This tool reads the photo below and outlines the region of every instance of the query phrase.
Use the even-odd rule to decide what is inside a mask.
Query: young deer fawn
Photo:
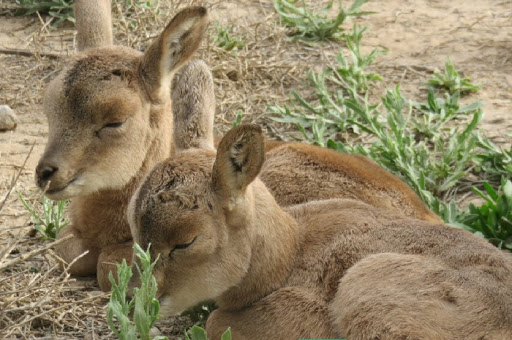
[[[144,53],[120,46],[112,46],[112,33],[109,0],[77,0],[75,6],[79,47],[84,50],[70,61],[68,66],[48,86],[44,101],[44,108],[49,124],[49,139],[44,153],[36,169],[36,183],[52,199],[72,199],[69,209],[72,224],[60,233],[59,238],[72,233],[73,238],[57,247],[57,251],[65,261],[70,262],[85,251],[90,252],[71,266],[71,273],[75,275],[89,275],[97,273],[101,289],[109,289],[107,274],[112,267],[107,264],[118,262],[123,258],[131,258],[131,236],[125,213],[130,197],[146,174],[158,163],[172,155],[175,149],[185,149],[189,147],[214,147],[195,143],[212,139],[215,102],[211,72],[201,60],[185,64],[198,47],[204,34],[207,22],[205,9],[200,7],[186,9],[178,13]],[[439,221],[438,217],[427,209],[411,189],[397,178],[362,156],[346,155],[312,146],[294,143],[268,146],[267,164],[260,175],[280,204],[286,205],[327,198],[354,198],[372,205],[393,208],[407,215],[427,220]],[[183,68],[171,87],[173,76],[184,63]]]
[[[133,237],[144,249],[150,245],[152,257],[161,255],[154,269],[163,314],[174,314],[205,300],[214,299],[219,307],[208,317],[207,330],[211,340],[217,340],[225,329],[231,327],[233,339],[279,339],[320,338],[377,339],[512,339],[512,259],[483,240],[465,231],[408,217],[391,209],[378,208],[351,199],[333,199],[306,203],[282,209],[258,176],[263,166],[265,152],[262,132],[256,125],[234,127],[221,141],[215,154],[211,147],[185,149],[154,168],[134,195],[127,211]],[[137,277],[130,284],[136,285]]]
[[[46,195],[53,199],[65,199],[73,197],[69,207],[72,224],[61,232],[59,238],[72,233],[73,237],[56,249],[65,261],[70,261],[88,249],[89,253],[73,265],[72,274],[89,275],[101,270],[103,262],[114,262],[123,257],[131,258],[131,236],[125,213],[130,198],[142,178],[153,166],[171,155],[173,148],[173,119],[170,96],[171,79],[180,66],[187,62],[202,40],[207,24],[206,9],[201,7],[184,9],[173,18],[163,32],[144,53],[120,46],[102,46],[86,50],[74,57],[66,68],[49,85],[45,95],[44,108],[49,124],[49,141],[36,169],[36,182],[39,187],[46,190]],[[212,88],[213,84],[203,86],[202,81],[212,81],[208,70],[203,62],[193,62],[184,69],[184,78],[188,73],[207,76],[195,79],[196,95],[201,96],[209,93],[197,87]],[[77,10],[96,2],[77,1]],[[99,285],[105,286],[108,274],[103,272]],[[83,46],[92,46],[82,41]]]

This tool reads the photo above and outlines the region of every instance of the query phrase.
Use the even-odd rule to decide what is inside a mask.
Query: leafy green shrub
[[[335,18],[329,18],[328,13],[332,10],[333,4],[333,0],[329,1],[326,7],[316,12],[311,11],[307,8],[304,0],[300,0],[302,6],[298,5],[299,0],[274,0],[274,6],[284,24],[294,29],[291,34],[297,39],[311,42],[316,41],[320,41],[329,39],[338,40],[342,37],[343,30],[340,26],[351,17],[359,17],[373,13],[366,11],[361,11],[360,7],[370,0],[355,0],[349,9],[343,9],[341,0],[338,1],[338,12]]]
[[[167,340],[168,338],[164,336],[158,336],[151,338],[150,331],[160,316],[160,306],[159,301],[155,298],[157,291],[157,285],[156,280],[152,274],[153,269],[158,260],[158,256],[152,263],[149,248],[145,252],[138,244],[134,244],[134,251],[140,262],[140,266],[135,264],[140,280],[140,287],[133,289],[133,298],[128,300],[128,288],[129,282],[133,275],[132,268],[127,265],[125,260],[120,264],[117,265],[117,283],[111,272],[108,276],[112,286],[112,291],[110,300],[107,311],[107,321],[110,328],[117,338],[123,340],[134,340],[138,339],[147,340]],[[195,326],[185,333],[185,338],[189,340],[207,340],[206,333],[202,328]],[[231,332],[229,328],[222,336],[222,340],[231,340]]]
[[[351,57],[351,63],[348,62],[342,50],[336,57],[338,64],[333,67],[328,67],[319,72],[310,71],[308,75],[309,81],[315,92],[317,102],[310,102],[295,91],[291,92],[293,99],[290,107],[285,105],[284,107],[274,106],[269,107],[271,112],[277,114],[273,119],[277,121],[296,125],[307,141],[322,146],[326,146],[327,140],[331,138],[336,139],[336,135],[347,131],[359,135],[360,127],[354,122],[358,121],[357,113],[344,104],[350,89],[354,89],[358,93],[366,90],[374,82],[383,80],[378,74],[366,71],[367,67],[371,65],[379,53],[384,52],[375,49],[368,55],[361,54],[360,45],[365,28],[354,27],[353,33],[347,36],[346,41]]]
[[[69,220],[66,219],[65,212],[68,202],[66,201],[58,201],[56,202],[49,199],[44,196],[42,196],[41,200],[43,211],[42,217],[37,211],[37,210],[28,203],[19,192],[17,192],[19,199],[32,216],[32,222],[35,228],[45,240],[55,240],[60,230],[69,224]]]
[[[430,104],[423,105],[423,115],[433,115],[434,117],[423,118],[415,115],[413,103],[404,99],[398,87],[393,90],[388,90],[382,101],[384,109],[380,111],[378,106],[371,106],[353,91],[351,96],[344,101],[345,105],[356,114],[358,119],[351,121],[371,137],[373,142],[369,146],[364,143],[356,143],[346,146],[338,141],[329,140],[327,146],[340,151],[363,154],[373,159],[386,169],[404,179],[418,194],[432,210],[443,217],[447,223],[458,224],[453,211],[444,211],[450,208],[438,198],[452,188],[464,177],[471,166],[477,144],[475,129],[483,114],[478,105],[460,108],[451,101],[444,101],[430,94]],[[466,116],[471,108],[468,124],[457,124],[447,125],[450,120]],[[442,104],[444,115],[436,115],[437,106]],[[422,131],[429,131],[429,134],[417,133]],[[447,134],[454,138],[446,138]],[[439,130],[434,130],[434,125]]]
[[[270,111],[278,115],[275,120],[296,125],[308,142],[329,147],[342,152],[362,154],[371,158],[391,172],[399,176],[413,188],[431,210],[441,216],[446,223],[478,232],[495,244],[508,248],[512,245],[509,209],[509,199],[492,192],[488,183],[484,187],[489,195],[488,204],[479,208],[472,206],[469,211],[462,211],[451,200],[462,180],[467,180],[468,172],[494,180],[501,177],[510,178],[512,167],[512,147],[509,151],[495,145],[476,130],[482,117],[482,103],[477,102],[464,106],[460,105],[461,92],[479,89],[466,78],[462,80],[451,62],[447,62],[444,77],[439,76],[430,84],[440,87],[442,91],[435,91],[434,87],[429,88],[426,102],[419,103],[404,98],[398,85],[394,90],[387,90],[380,103],[371,103],[368,94],[369,85],[380,78],[366,76],[365,68],[371,64],[378,53],[374,51],[368,57],[360,57],[359,45],[362,31],[355,28],[351,38],[347,38],[347,45],[353,56],[350,65],[344,58],[337,56],[337,66],[329,66],[318,72],[308,72],[308,78],[316,97],[310,101],[293,90],[290,104],[283,107],[271,106]],[[346,132],[357,135],[357,139],[346,144],[343,139]],[[477,194],[483,195],[478,189],[472,188]]]
[[[462,94],[471,92],[475,92],[479,90],[481,86],[471,83],[468,77],[461,78],[461,77],[453,64],[449,58],[445,63],[445,68],[443,73],[436,72],[428,82],[430,86],[447,90],[451,94],[458,92]]]
[[[117,283],[110,271],[109,277],[112,287],[112,292],[107,312],[107,321],[110,328],[119,339],[124,340],[135,339],[139,338],[145,340],[151,339],[149,332],[154,325],[159,316],[160,305],[156,297],[157,287],[156,280],[152,275],[152,270],[159,258],[152,262],[150,257],[149,248],[145,251],[136,244],[134,246],[135,252],[140,261],[142,269],[136,264],[136,268],[139,273],[141,287],[133,289],[133,298],[127,301],[128,288],[128,284],[133,274],[131,268],[127,265],[125,260],[119,265],[117,265],[117,274],[118,278]],[[130,313],[134,308],[133,321],[130,319]],[[156,337],[152,340],[163,339],[167,339],[164,337]],[[114,322],[114,316],[117,321],[118,327]]]
[[[502,176],[508,177],[512,176],[512,146],[507,150],[494,144],[488,138],[478,135],[478,144],[483,151],[477,155],[477,161],[481,174],[487,178],[497,183]]]
[[[193,326],[189,331],[185,333],[185,339],[188,340],[208,340],[208,338],[206,332],[203,328],[197,326]],[[231,331],[229,328],[221,335],[221,340],[231,340]]]
[[[504,177],[501,180],[501,184],[497,192],[491,186],[487,181],[483,183],[485,193],[473,187],[473,191],[486,201],[478,207],[471,203],[469,207],[469,213],[464,216],[462,220],[469,230],[478,233],[500,248],[505,248],[512,251],[512,181]]]
[[[366,68],[371,65],[379,54],[388,52],[385,50],[381,50],[375,49],[367,55],[362,55],[360,48],[360,44],[364,33],[367,29],[367,27],[360,28],[354,24],[352,33],[345,37],[351,60],[350,64],[341,50],[337,55],[336,58],[338,65],[333,71],[337,77],[333,77],[333,81],[344,87],[356,88],[357,92],[365,92],[372,83],[383,80],[381,76],[375,73],[366,71]]]
[[[44,14],[49,14],[57,20],[52,24],[57,27],[66,21],[75,22],[73,11],[73,6],[74,0],[47,0],[49,1],[41,0],[16,0],[16,2],[20,7],[15,13],[15,15],[31,15],[37,12]]]

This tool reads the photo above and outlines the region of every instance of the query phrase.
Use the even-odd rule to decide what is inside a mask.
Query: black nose
[[[36,172],[38,183],[41,187],[42,186],[48,182],[58,170],[58,167],[51,165],[43,163],[41,163],[37,166],[36,171]]]

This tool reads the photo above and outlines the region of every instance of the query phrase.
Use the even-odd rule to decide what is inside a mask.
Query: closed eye
[[[118,128],[122,126],[125,122],[124,121],[122,122],[115,122],[104,125],[103,128]]]
[[[174,250],[173,248],[173,252],[175,250],[182,250],[187,248],[195,242],[197,238],[197,235],[192,241],[188,243],[175,245]]]

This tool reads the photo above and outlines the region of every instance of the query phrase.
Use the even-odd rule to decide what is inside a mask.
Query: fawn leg
[[[131,265],[133,249],[133,241],[128,241],[128,242],[120,244],[111,245],[106,247],[101,250],[97,263],[97,278],[100,289],[104,291],[108,291],[111,289],[111,285],[110,281],[108,277],[109,272],[112,272],[113,276],[117,282],[117,273],[116,264],[120,264],[124,258],[129,266]]]
[[[74,259],[82,254],[86,251],[90,251],[86,255],[77,260],[69,269],[69,273],[76,276],[88,276],[96,274],[96,266],[100,250],[100,249],[94,246],[94,240],[82,238],[79,230],[76,229],[71,225],[61,230],[56,239],[61,239],[69,235],[73,235],[73,237],[59,244],[55,248],[55,250],[60,257],[67,263],[71,263]]]
[[[244,339],[248,340],[257,339],[268,339],[295,340],[301,338],[336,338],[330,317],[328,307],[321,299],[305,289],[298,287],[286,287],[276,291],[257,302],[252,306],[242,310],[224,310],[220,308],[212,313],[208,318],[206,327],[208,335],[211,340],[218,340],[223,332],[230,326],[234,339]]]

